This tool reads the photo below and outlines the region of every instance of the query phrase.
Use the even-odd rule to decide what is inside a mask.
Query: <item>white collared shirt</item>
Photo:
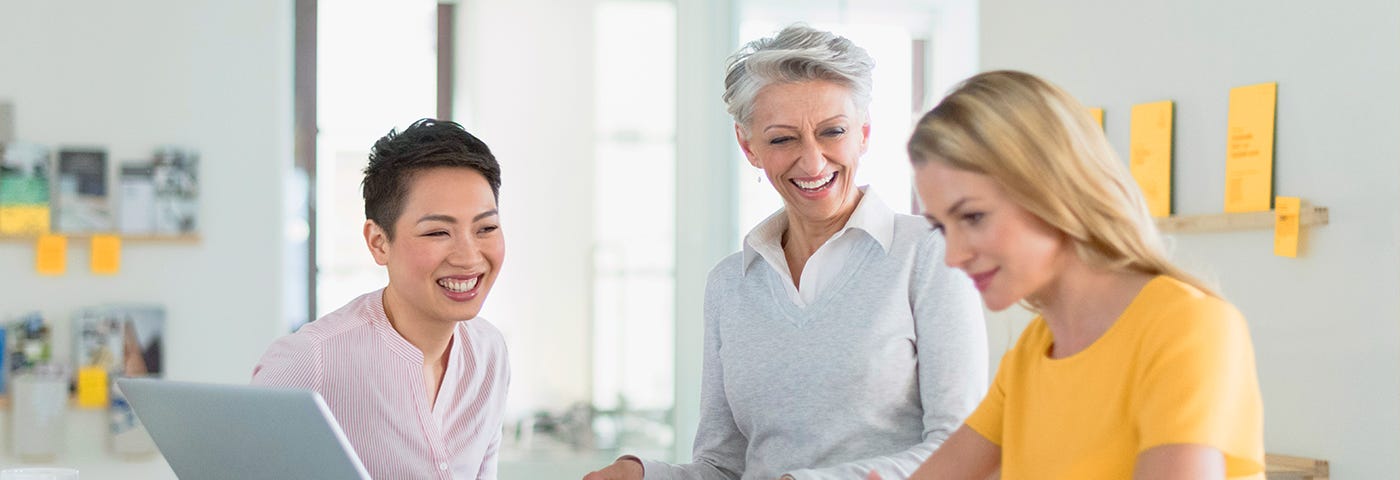
[[[820,246],[808,260],[802,270],[800,288],[795,285],[782,246],[782,238],[789,226],[785,208],[780,209],[754,227],[744,239],[743,264],[747,267],[758,258],[764,259],[783,279],[789,299],[797,306],[804,307],[820,297],[821,293],[830,286],[840,272],[843,263],[864,234],[878,242],[883,252],[887,253],[894,234],[895,212],[887,207],[870,186],[861,186],[860,190],[863,194],[846,225]]]

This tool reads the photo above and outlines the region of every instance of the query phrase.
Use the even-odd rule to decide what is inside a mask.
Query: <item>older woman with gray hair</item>
[[[986,334],[978,298],[969,279],[942,264],[944,244],[921,217],[893,212],[869,187],[856,187],[855,173],[868,144],[872,57],[844,37],[794,24],[772,37],[751,42],[730,59],[723,97],[735,122],[737,140],[749,162],[766,176],[785,204],[745,236],[742,250],[722,260],[709,275],[706,292],[701,414],[691,463],[677,465],[625,456],[584,480],[683,479],[813,479],[862,478],[873,469],[888,478],[906,478],[960,425],[984,393],[987,379]]]

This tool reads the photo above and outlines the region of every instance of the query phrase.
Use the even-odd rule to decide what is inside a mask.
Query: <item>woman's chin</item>
[[[988,295],[984,293],[983,298],[983,302],[987,309],[993,312],[1000,312],[1018,303],[1018,299],[1010,299],[1003,296],[993,295]]]

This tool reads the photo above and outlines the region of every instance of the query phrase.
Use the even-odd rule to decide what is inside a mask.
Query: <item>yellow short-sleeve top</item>
[[[966,422],[969,427],[1002,448],[1002,479],[1131,479],[1137,455],[1151,448],[1169,444],[1195,444],[1213,447],[1225,454],[1227,478],[1263,479],[1264,457],[1262,408],[1253,349],[1245,319],[1232,305],[1170,277],[1158,276],[1148,283],[1109,330],[1087,348],[1063,359],[1049,358],[1053,337],[1043,318],[1037,317],[1025,330],[1015,347],[1005,355],[987,396]]]

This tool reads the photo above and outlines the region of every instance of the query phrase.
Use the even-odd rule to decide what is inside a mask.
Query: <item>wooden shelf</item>
[[[153,234],[143,235],[131,235],[113,234],[121,238],[123,243],[157,243],[180,244],[196,244],[202,242],[202,236],[198,234],[168,235],[157,235]],[[0,235],[0,242],[11,242],[24,243],[33,242],[38,239],[38,235]],[[82,242],[91,238],[96,234],[90,233],[62,234],[74,241]]]
[[[1266,454],[1266,475],[1269,480],[1329,480],[1329,465],[1327,461],[1308,458],[1280,455]]]
[[[1273,230],[1275,223],[1275,211],[1264,211],[1262,212],[1232,213],[1174,216],[1156,219],[1157,225],[1161,233],[1200,233],[1263,230]],[[1329,213],[1327,207],[1305,206],[1300,210],[1299,227],[1323,226],[1329,224]]]

